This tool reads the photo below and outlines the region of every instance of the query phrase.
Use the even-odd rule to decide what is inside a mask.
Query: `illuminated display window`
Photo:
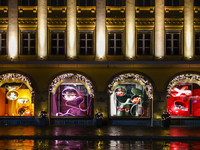
[[[180,55],[181,53],[181,31],[166,31],[166,55]]]
[[[195,55],[200,55],[200,31],[195,31]]]
[[[50,55],[65,55],[65,31],[61,31],[62,30],[58,31],[50,31]]]
[[[22,0],[20,1],[21,3],[20,7],[21,6],[37,6],[37,0]]]
[[[8,6],[8,4],[7,0],[0,0],[0,6]]]
[[[50,0],[50,6],[66,6],[66,0]]]
[[[36,31],[30,30],[32,31],[21,31],[21,55],[35,55],[36,53]]]
[[[165,6],[181,6],[181,0],[165,0]]]
[[[130,117],[139,118],[137,117],[149,118],[150,116],[150,112],[151,108],[150,107],[150,103],[153,97],[152,95],[153,91],[153,90],[150,82],[142,76],[137,74],[129,73],[131,74],[124,74],[114,78],[112,82],[108,85],[109,89],[108,91],[110,94],[110,116],[113,117],[120,117],[118,118],[125,117]]]
[[[0,76],[0,103],[1,107],[0,112],[0,116],[15,116],[19,117],[19,116],[23,117],[28,116],[34,116],[34,100],[33,102],[34,97],[34,93],[32,90],[32,86],[31,88],[29,83],[30,83],[26,77],[22,75],[18,74],[5,74]]]
[[[152,1],[150,0],[136,0],[135,4],[136,2],[136,6],[152,6]]]
[[[107,0],[107,6],[124,6],[124,1],[122,0]]]
[[[108,55],[123,55],[123,31],[109,31],[108,34]]]
[[[93,31],[79,31],[79,55],[93,55],[94,53],[94,38],[93,38],[94,36]]]
[[[152,32],[150,31],[137,31],[137,55],[151,55],[152,53],[151,46],[152,48]]]
[[[6,51],[6,31],[0,31],[0,55],[6,55],[7,54]]]
[[[94,6],[95,5],[95,1],[93,0],[78,0],[77,2],[77,6]]]
[[[180,82],[182,83],[177,83],[171,90],[169,98],[167,98],[167,110],[170,114],[172,116],[200,116],[200,87],[198,84],[194,83]]]
[[[51,117],[57,118],[60,117],[67,117],[71,118],[75,117],[84,117],[82,118],[92,117],[92,98],[94,97],[91,83],[88,79],[83,76],[79,74],[67,73],[69,74],[63,74],[54,79],[52,83],[51,84],[50,89],[52,102],[51,103]]]

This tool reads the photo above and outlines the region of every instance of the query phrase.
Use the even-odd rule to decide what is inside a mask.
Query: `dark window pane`
[[[27,48],[28,44],[28,40],[23,40],[23,46],[21,47],[25,47],[26,46]]]
[[[35,55],[36,53],[35,52],[35,48],[30,48],[30,53],[31,55]]]
[[[165,6],[172,6],[172,0],[165,0]]]
[[[116,39],[122,39],[122,34],[116,34]]]
[[[151,6],[151,0],[145,0],[145,6]]]
[[[145,55],[150,55],[151,53],[150,52],[150,48],[145,48]]]
[[[108,34],[108,39],[114,39],[114,34]]]
[[[179,47],[179,41],[174,41],[174,47]]]
[[[166,34],[166,39],[171,39],[171,34]]]
[[[64,50],[65,52],[64,48],[59,48],[59,55],[64,55],[65,54]]]
[[[122,49],[120,48],[116,48],[116,55],[122,55]]]
[[[200,41],[196,41],[195,43],[195,47],[199,47],[200,45],[200,43],[199,45]]]
[[[166,41],[166,47],[171,47],[171,41]]]
[[[53,55],[57,55],[57,48],[51,48],[51,54]]]
[[[116,6],[122,6],[123,4],[122,5],[123,1],[124,0],[116,0]]]
[[[93,34],[87,34],[87,39],[93,39]]]
[[[52,47],[56,47],[57,45],[57,41],[56,40],[52,40],[51,43],[51,44]]]
[[[0,3],[1,6],[7,6],[8,4],[7,5],[7,0],[1,0]]]
[[[150,47],[150,41],[145,41],[145,47]]]
[[[198,33],[195,34],[195,39],[199,39],[200,35],[199,37],[200,34]]]
[[[64,47],[64,41],[63,40],[59,40],[59,47]]]
[[[180,6],[179,0],[173,0],[173,6]]]
[[[28,0],[21,0],[22,4],[22,6],[28,6]]]
[[[137,34],[137,39],[143,39],[143,34]]]
[[[88,48],[87,51],[87,55],[93,55],[93,48]]]
[[[85,39],[85,34],[80,34],[80,39]]]
[[[137,6],[143,6],[143,0],[137,0],[136,2]]]
[[[2,39],[6,39],[6,34],[2,33],[1,36],[2,34]]]
[[[200,52],[199,48],[195,48],[195,55],[200,55]]]
[[[64,39],[64,33],[60,33],[59,35],[59,39]]]
[[[121,47],[122,45],[122,41],[121,40],[119,41],[120,40],[116,41],[116,47]]]
[[[85,41],[80,41],[80,47],[85,47]]]
[[[30,0],[30,6],[37,6],[36,1],[37,0]]]
[[[58,0],[58,6],[65,6],[64,0]]]
[[[166,48],[166,55],[171,55],[171,48]]]
[[[0,52],[2,52],[0,54],[2,55],[6,55],[6,48],[2,48]]]
[[[143,47],[143,42],[141,41],[137,41],[137,47]]]
[[[93,6],[94,4],[93,5],[93,0],[87,0],[87,6]]]
[[[6,47],[6,40],[2,40],[1,45],[2,47]]]
[[[150,34],[145,34],[145,39],[150,39]]]
[[[22,55],[28,55],[28,48],[23,48],[22,51]]]
[[[86,5],[85,0],[79,0],[79,4],[78,2],[79,6],[85,6]]]
[[[174,39],[179,39],[179,34],[174,34]]]
[[[143,49],[141,48],[137,48],[137,55],[143,55]]]
[[[30,33],[30,38],[33,39],[35,39],[35,33],[31,34]]]
[[[57,0],[51,0],[51,6],[57,6]]]
[[[80,55],[85,55],[85,48],[80,48]]]
[[[200,1],[198,0],[194,0],[194,6],[200,6]]]
[[[89,40],[88,42],[87,40],[87,47],[93,47],[93,41]]]
[[[114,6],[114,0],[108,0],[108,6]]]
[[[22,34],[22,39],[28,39],[28,34]]]
[[[35,47],[35,40],[31,40],[30,43],[30,45],[31,47]]]
[[[174,55],[179,55],[179,48],[174,48]]]
[[[109,44],[108,42],[109,47],[114,47],[114,41],[113,40],[109,40]]]
[[[109,48],[108,51],[108,55],[114,55],[114,48]]]
[[[51,39],[57,39],[57,34],[56,33],[52,33],[51,35]]]

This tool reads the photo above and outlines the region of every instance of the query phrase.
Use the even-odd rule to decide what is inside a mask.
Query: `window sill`
[[[95,59],[95,55],[78,55],[78,60],[89,61],[93,61]]]
[[[119,61],[124,60],[125,56],[123,55],[107,55],[107,60],[110,61]]]
[[[20,61],[31,61],[36,60],[37,56],[38,55],[20,55],[19,58]]]
[[[165,59],[164,57],[165,60],[174,61],[179,61],[183,60],[183,56],[181,55],[165,55]]]
[[[138,55],[136,56],[137,60],[147,61],[154,60],[154,56],[152,55]]]
[[[63,61],[61,60],[66,60],[66,55],[49,55],[48,58],[50,60],[58,60]]]

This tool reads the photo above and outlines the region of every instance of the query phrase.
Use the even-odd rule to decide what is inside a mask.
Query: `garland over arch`
[[[183,74],[179,75],[173,78],[169,83],[167,87],[167,94],[168,92],[167,96],[170,96],[171,91],[174,86],[178,83],[182,81],[183,82],[194,83],[198,83],[196,84],[200,85],[200,75],[196,74]]]
[[[17,73],[6,73],[8,74],[4,74],[0,75],[0,86],[1,86],[5,83],[11,83],[15,82],[17,83],[21,83],[21,82],[26,84],[26,85],[30,90],[31,92],[33,89],[33,87],[31,85],[30,79],[27,77],[21,74]]]
[[[55,93],[57,88],[61,83],[65,82],[65,80],[73,80],[78,81],[84,84],[86,87],[91,97],[94,97],[94,93],[93,86],[90,80],[88,79],[84,76],[79,74],[71,73],[65,73],[67,74],[63,74],[58,76],[51,82],[50,86],[49,91],[54,94]]]
[[[128,73],[126,74],[122,74],[117,77],[114,78],[112,82],[108,85],[108,93],[111,95],[112,94],[114,89],[113,88],[120,83],[122,83],[129,79],[137,82],[144,86],[145,89],[147,93],[148,97],[148,98],[152,100],[153,98],[153,89],[152,85],[149,80],[144,77],[144,76],[137,74],[132,73]]]

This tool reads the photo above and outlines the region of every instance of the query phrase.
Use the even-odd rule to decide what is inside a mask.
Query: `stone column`
[[[193,37],[194,33],[194,12],[193,5],[194,1],[192,0],[184,0],[184,58],[187,59],[191,59],[194,55],[193,51],[194,51]]]
[[[47,0],[38,0],[38,8],[37,12],[38,12],[37,16],[38,20],[38,58],[41,59],[46,59],[47,57],[48,52],[47,51],[48,36],[46,35],[48,35],[47,28]]]
[[[8,59],[11,60],[17,60],[18,58],[18,1],[16,0],[8,0]]]
[[[135,38],[136,34],[135,29],[135,0],[126,0],[126,48],[125,55],[126,59],[133,59],[135,56]]]
[[[164,22],[165,22],[164,11],[165,6],[164,5],[164,0],[155,0],[155,58],[159,59],[164,57],[165,51],[165,44],[164,40],[165,36],[163,35],[165,35]]]
[[[76,41],[77,43],[76,36],[76,29],[77,31],[76,22],[77,22],[76,17],[76,0],[67,0],[67,57],[70,59],[72,59],[76,57]]]
[[[96,60],[98,60],[107,59],[105,58],[106,56],[106,0],[96,0]]]

